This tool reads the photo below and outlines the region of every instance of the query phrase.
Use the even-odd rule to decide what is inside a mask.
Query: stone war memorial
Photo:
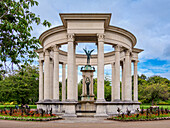
[[[60,15],[63,25],[55,27],[46,31],[39,37],[42,47],[36,51],[39,55],[39,100],[37,103],[37,107],[46,110],[50,110],[52,107],[53,113],[62,115],[64,117],[90,116],[97,117],[105,117],[116,114],[119,107],[125,113],[127,109],[133,112],[140,107],[140,102],[138,102],[138,78],[137,74],[138,54],[143,51],[142,49],[134,48],[136,44],[136,39],[134,35],[128,31],[121,28],[110,25],[111,13],[61,13]],[[104,65],[111,65],[111,69],[112,73],[111,77],[112,83],[111,101],[106,101],[104,95]],[[76,47],[78,43],[95,43],[97,46],[97,54],[90,54],[94,51],[91,49],[83,49],[85,54],[76,54]],[[83,85],[82,88],[81,100],[78,100],[78,72],[82,72]],[[93,76],[95,71],[97,71],[97,99],[94,99]],[[59,89],[59,64],[62,64],[62,93]],[[104,43],[113,46],[113,51],[104,54]],[[67,52],[60,50],[60,46],[67,44]],[[66,83],[66,68],[67,70],[67,86]],[[132,84],[132,74],[134,75],[133,80],[133,87]],[[81,71],[78,70],[78,66],[81,66]],[[62,94],[60,99],[58,94]],[[119,85],[121,80],[121,86]],[[97,69],[94,68],[95,65]]]

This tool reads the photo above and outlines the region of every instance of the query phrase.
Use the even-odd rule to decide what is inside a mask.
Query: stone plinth
[[[85,65],[85,66],[81,68],[81,70],[83,78],[83,85],[82,90],[81,101],[94,101],[94,96],[95,96],[93,92],[93,72],[95,72],[95,68],[93,67],[90,66],[92,65]]]

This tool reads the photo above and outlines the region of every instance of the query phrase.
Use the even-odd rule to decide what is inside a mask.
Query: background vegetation
[[[39,80],[38,67],[29,65],[24,68],[22,68],[19,70],[14,70],[16,71],[12,74],[6,76],[0,75],[0,100],[1,104],[22,104],[20,103],[27,104],[36,104],[34,103],[38,101],[38,90]],[[170,104],[170,80],[163,78],[159,76],[146,77],[146,76],[142,74],[141,76],[138,76],[138,83],[139,101],[146,104],[158,104],[163,105]],[[111,81],[107,75],[106,75],[104,83],[105,85],[105,99],[108,101],[112,100],[111,99]],[[81,80],[78,85],[78,92],[79,100],[81,99],[82,89],[82,80]],[[95,78],[94,81],[94,90],[95,98],[96,100],[97,92],[97,78]],[[60,90],[60,98],[61,100],[62,85],[61,81],[59,84]]]

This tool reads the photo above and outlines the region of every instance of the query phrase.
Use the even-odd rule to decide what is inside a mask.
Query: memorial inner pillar
[[[50,98],[50,87],[49,89],[50,82],[50,54],[48,49],[45,50],[45,54],[44,69],[44,101],[48,101],[46,102],[51,101]]]
[[[125,97],[124,101],[132,101],[132,97],[131,96],[132,94],[131,93],[132,89],[130,83],[131,85],[131,70],[130,72],[131,68],[130,53],[130,51],[128,50],[126,50],[125,57],[125,91],[126,89],[125,93],[124,91]]]
[[[64,62],[62,65],[62,101],[65,101],[66,99],[66,78],[65,74],[66,70],[65,72],[66,64]]]
[[[104,34],[98,34],[98,52],[97,67],[97,79],[98,77],[97,84],[97,102],[105,101],[104,94]]]
[[[53,47],[54,64],[54,68],[53,77],[53,100],[55,101],[59,101],[59,46],[55,45]]]
[[[53,96],[55,92],[53,94],[53,89],[54,91],[53,86],[53,81],[54,67],[53,61],[54,60],[50,59],[50,87],[49,85],[50,91],[50,98],[52,101],[53,97]]]
[[[74,48],[74,35],[72,34],[68,34],[68,46],[67,61],[67,76],[68,80],[67,89],[67,100],[70,101],[75,101],[75,85],[74,80],[75,76],[73,75],[75,71],[74,72],[75,66],[75,62],[74,53],[75,55]]]
[[[44,90],[43,77],[43,61],[41,60],[39,60],[39,102],[43,101],[44,99]]]
[[[113,48],[115,48],[115,70],[114,74],[115,72],[114,77],[115,77],[114,82],[115,83],[114,88],[114,101],[120,101],[120,47],[121,46],[117,45]]]
[[[75,90],[76,94],[75,92],[75,98],[77,102],[78,100],[78,65],[75,65],[75,88],[76,92]]]
[[[111,64],[112,70],[112,89],[111,94],[112,98],[111,96],[111,101],[114,101],[114,91],[115,81],[114,80],[115,76],[115,72],[114,74],[115,70],[115,62]]]
[[[138,81],[137,68],[138,61],[136,60],[133,62],[134,66],[134,91],[133,89],[134,93],[134,101],[138,101]]]
[[[121,86],[122,90],[121,97],[122,99],[120,100],[124,101],[124,97],[125,85],[125,64],[124,59],[121,66],[122,68],[122,85]]]

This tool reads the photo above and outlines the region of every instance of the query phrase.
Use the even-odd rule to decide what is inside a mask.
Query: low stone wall
[[[96,115],[100,117],[101,116],[110,116],[118,114],[117,109],[120,108],[122,112],[126,113],[126,109],[131,110],[131,113],[134,113],[137,108],[140,108],[140,102],[124,102],[120,101],[118,102],[47,102],[37,103],[37,107],[38,109],[42,108],[44,110],[50,110],[52,108],[53,113],[59,115],[65,115],[65,116],[69,114],[69,113],[73,114],[75,111],[75,114],[83,116],[84,115],[88,116],[88,112],[90,117]]]

